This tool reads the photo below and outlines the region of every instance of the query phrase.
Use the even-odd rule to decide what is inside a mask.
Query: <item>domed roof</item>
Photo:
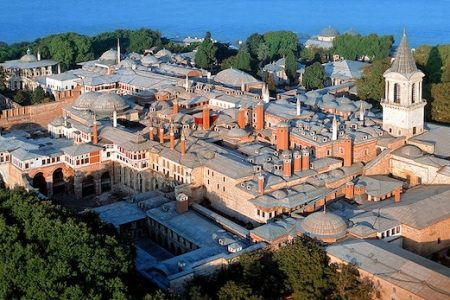
[[[129,54],[128,57],[129,58],[133,60],[139,60],[141,59],[141,55],[135,52],[133,52]]]
[[[242,83],[246,84],[247,83],[257,82],[259,81],[252,76],[244,72],[237,69],[230,68],[220,72],[214,77],[214,81],[215,81],[224,85],[227,86],[239,88],[241,87]]]
[[[332,213],[320,211],[313,213],[308,216],[301,222],[301,226],[306,233],[311,236],[320,238],[323,237],[329,237],[340,238],[345,236],[347,228],[347,225],[344,220],[340,217]]]
[[[96,113],[105,115],[107,114],[111,114],[115,111],[121,111],[125,110],[128,106],[125,101],[122,97],[115,93],[105,93],[98,96],[91,106],[91,110]]]
[[[37,61],[37,59],[35,55],[33,54],[31,54],[31,50],[29,48],[27,51],[27,54],[21,57],[20,60],[22,62],[33,62]]]
[[[172,52],[166,49],[162,49],[158,51],[155,55],[156,58],[160,58],[166,56],[171,56],[172,54]]]
[[[90,110],[92,105],[96,100],[100,93],[96,92],[85,92],[80,95],[75,101],[72,107],[77,110]]]
[[[141,59],[141,63],[146,66],[149,66],[154,64],[158,64],[160,63],[159,59],[152,55],[146,55]]]
[[[301,94],[297,96],[300,101],[300,102],[304,103],[307,99],[307,97],[305,95]]]
[[[285,191],[281,190],[277,190],[273,192],[272,195],[274,198],[278,199],[282,199],[286,197],[287,195],[287,193]]]
[[[337,98],[333,95],[328,93],[324,95],[323,94],[322,100],[325,101],[332,101],[336,99]]]
[[[138,62],[130,58],[126,58],[120,62],[120,67],[123,68],[127,69],[131,69],[135,68],[138,64]]]
[[[99,60],[103,60],[116,61],[117,59],[117,51],[113,49],[111,49],[103,53],[99,59]]]
[[[335,29],[332,27],[331,26],[324,28],[319,34],[319,36],[324,37],[335,37],[339,35],[339,32]]]
[[[359,34],[358,32],[353,29],[350,29],[344,33],[352,36],[358,36]]]
[[[413,145],[406,145],[400,150],[402,154],[412,157],[419,157],[423,155],[423,154],[422,150],[418,147]]]
[[[248,133],[243,129],[237,127],[230,129],[228,132],[228,136],[238,138],[244,137],[248,136]]]
[[[337,111],[348,112],[353,112],[357,110],[358,110],[358,106],[357,108],[353,103],[346,103],[342,104],[342,102],[336,109]]]

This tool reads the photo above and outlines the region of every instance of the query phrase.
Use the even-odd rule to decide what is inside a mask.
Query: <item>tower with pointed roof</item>
[[[421,71],[417,69],[414,59],[408,44],[406,33],[404,30],[403,35],[393,62],[390,68],[384,73],[385,83],[385,97],[381,103],[383,110],[383,129],[393,136],[405,136],[408,138],[422,133],[424,129],[424,107],[427,103],[422,97],[422,83],[424,75]]]

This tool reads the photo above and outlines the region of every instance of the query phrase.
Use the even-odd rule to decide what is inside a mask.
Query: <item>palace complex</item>
[[[108,199],[120,193],[122,200],[94,208],[101,218],[137,239],[137,267],[141,274],[164,288],[180,290],[184,281],[198,274],[206,274],[233,261],[242,253],[266,247],[275,249],[301,235],[317,238],[325,244],[332,260],[355,264],[363,274],[373,279],[381,299],[448,299],[450,294],[450,272],[443,266],[424,258],[450,248],[450,160],[449,127],[424,123],[423,74],[416,66],[404,34],[391,67],[384,75],[386,84],[385,97],[381,100],[382,112],[367,102],[351,100],[341,89],[359,75],[362,64],[347,62],[330,66],[330,79],[338,85],[301,94],[295,89],[271,97],[266,84],[239,70],[229,68],[214,75],[194,67],[191,54],[176,55],[164,49],[154,54],[121,54],[120,49],[107,51],[97,60],[81,63],[80,68],[52,76],[56,62],[44,61],[29,54],[1,65],[10,72],[10,88],[22,88],[26,77],[48,75],[45,80],[36,81],[64,102],[39,130],[7,128],[0,137],[0,173],[7,186],[23,186],[36,191],[43,197],[64,197],[81,204],[92,199]],[[316,41],[329,44],[337,33],[328,27]],[[3,110],[0,120],[16,120],[22,112]]]

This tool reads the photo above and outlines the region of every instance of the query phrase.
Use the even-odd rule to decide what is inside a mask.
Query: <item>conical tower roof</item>
[[[390,72],[396,72],[405,75],[413,73],[417,71],[417,68],[410,48],[407,40],[406,31],[404,31],[401,41],[397,50],[396,56],[391,68],[390,67]]]

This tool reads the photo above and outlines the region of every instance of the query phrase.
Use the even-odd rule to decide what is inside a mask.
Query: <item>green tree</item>
[[[223,286],[222,286],[218,292],[218,299],[221,300],[253,300],[260,299],[259,297],[252,295],[252,291],[250,287],[245,286],[236,284],[234,281],[229,281]]]
[[[222,69],[226,69],[232,67],[240,70],[247,71],[252,71],[251,62],[251,57],[248,51],[247,46],[243,45],[237,54],[237,55],[230,57],[226,59],[222,62]]]
[[[12,100],[22,106],[31,104],[31,97],[29,93],[23,90],[18,90],[14,95]]]
[[[375,34],[371,34],[367,36],[354,35],[348,34],[344,34],[337,37],[333,40],[333,53],[350,60],[355,60],[367,57],[372,60],[383,59],[389,56],[390,51],[394,40],[392,36],[379,36]]]
[[[31,103],[33,104],[37,104],[42,103],[45,98],[45,92],[41,86],[38,86],[32,93],[31,99]]]
[[[204,39],[200,44],[197,50],[197,52],[195,56],[195,62],[200,68],[207,69],[211,69],[211,68],[216,60],[216,54],[217,48],[214,44],[211,38],[211,33],[207,32]]]
[[[375,289],[373,282],[368,279],[367,277],[361,278],[360,274],[357,268],[350,264],[341,264],[332,266],[335,269],[332,273],[331,279],[333,283],[332,296],[333,299],[357,300],[364,299],[372,299]]]
[[[390,67],[390,63],[389,59],[375,61],[364,69],[361,77],[356,84],[358,92],[358,96],[362,99],[367,100],[373,100],[380,101],[384,97],[385,87],[385,81],[383,75],[386,70]]]
[[[6,76],[5,72],[3,68],[0,68],[0,92],[5,92],[7,90],[6,81]]]
[[[315,63],[311,65],[306,67],[303,76],[303,84],[307,90],[322,88],[324,87],[325,76],[325,72],[324,68],[319,62],[315,62]]]
[[[294,81],[297,79],[297,61],[293,52],[289,51],[286,56],[285,59],[285,65],[286,73],[291,81],[293,82]]]
[[[450,122],[450,81],[445,83],[433,84],[431,87],[431,95],[432,99],[431,106],[431,116],[434,121],[445,122]]]
[[[161,40],[161,36],[159,32],[148,29],[143,28],[138,30],[132,31],[129,36],[129,45],[127,48],[127,52],[132,52],[143,53],[147,49],[154,47],[160,47],[162,44]]]
[[[295,33],[288,31],[277,31],[273,32],[266,32],[264,35],[264,42],[268,48],[268,59],[273,60],[283,56],[290,52],[294,53],[294,54],[298,53],[299,44],[297,35]]]
[[[248,37],[245,43],[252,58],[256,60],[258,59],[258,53],[260,45],[260,44],[264,42],[263,36],[257,33],[254,33]]]

